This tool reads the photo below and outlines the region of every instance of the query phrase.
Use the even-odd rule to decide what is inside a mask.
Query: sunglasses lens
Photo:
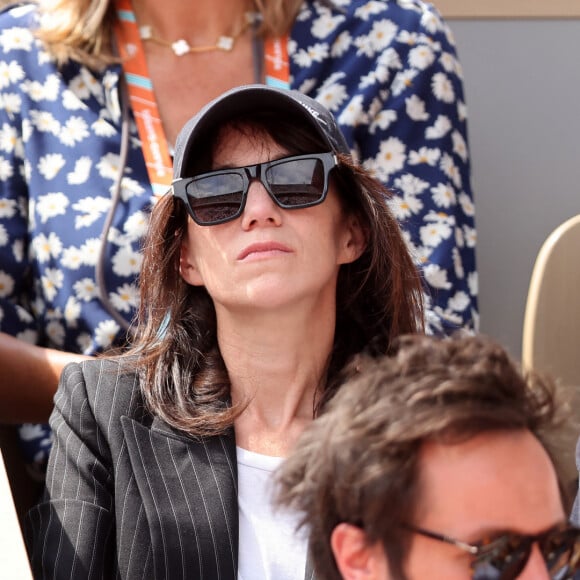
[[[519,576],[526,566],[533,546],[533,538],[514,535],[500,538],[490,543],[486,548],[486,552],[474,561],[472,565],[473,573],[472,580],[514,580]],[[572,573],[580,569],[580,531],[568,528],[563,530],[555,530],[538,539],[540,549],[550,576],[554,580],[563,580],[575,577]]]
[[[270,190],[281,207],[288,208],[299,208],[317,204],[323,200],[326,192],[324,187],[326,183],[324,165],[321,160],[314,158],[307,158],[284,161],[268,168],[264,176]]]
[[[529,551],[520,549],[520,551],[502,556],[498,555],[491,560],[483,560],[476,563],[473,567],[473,580],[513,580],[517,578],[525,566],[529,556]]]
[[[222,173],[195,178],[188,183],[186,189],[190,208],[197,222],[204,225],[226,221],[238,216],[241,211],[243,201],[244,179],[240,173]]]
[[[561,580],[572,577],[572,573],[580,570],[580,534],[578,530],[574,529],[567,529],[547,536],[540,544],[541,550],[552,578],[557,580]]]

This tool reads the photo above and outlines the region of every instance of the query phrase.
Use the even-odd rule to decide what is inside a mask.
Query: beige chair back
[[[580,386],[580,214],[557,227],[547,238],[539,251],[533,270],[529,287],[524,319],[522,350],[522,361],[524,368],[547,372],[560,379],[563,384]]]

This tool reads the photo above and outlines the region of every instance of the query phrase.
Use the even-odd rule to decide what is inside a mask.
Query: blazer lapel
[[[150,529],[155,576],[161,578],[197,578],[236,579],[237,573],[238,531],[237,484],[237,465],[233,432],[227,436],[193,439],[178,431],[156,418],[149,428],[127,417],[121,419],[130,458]]]

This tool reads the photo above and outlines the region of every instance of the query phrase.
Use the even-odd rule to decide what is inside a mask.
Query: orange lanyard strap
[[[137,23],[130,0],[115,0],[116,13],[115,30],[119,53],[121,57],[130,100],[141,142],[149,179],[155,196],[160,196],[166,193],[172,181],[172,161],[149,74]],[[289,88],[289,62],[287,48],[288,37],[284,36],[280,38],[266,39],[264,43],[265,81],[267,85],[283,88]]]
[[[288,41],[287,36],[280,38],[269,38],[264,41],[265,63],[265,81],[267,85],[280,88],[290,89],[289,78],[289,61],[287,49],[287,45]]]
[[[148,71],[141,40],[135,16],[133,12],[130,0],[116,0],[117,17],[115,21],[115,32],[118,44],[118,49],[121,57],[131,105],[135,118],[141,142],[146,165],[154,195],[159,196],[167,192],[172,180],[172,162],[166,137],[161,123],[160,116]]]

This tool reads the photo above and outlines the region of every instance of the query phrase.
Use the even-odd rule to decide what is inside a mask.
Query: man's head
[[[446,339],[412,336],[401,338],[395,356],[376,361],[360,360],[353,364],[357,372],[338,392],[323,415],[306,432],[279,474],[281,503],[301,511],[311,531],[312,551],[320,578],[361,579],[434,579],[504,578],[496,573],[479,577],[471,571],[477,549],[470,545],[510,532],[533,537],[566,522],[559,480],[544,439],[554,427],[555,404],[552,384],[538,377],[524,377],[502,348],[485,337],[457,337]],[[537,541],[529,553],[522,542],[521,550],[507,549],[520,563],[505,578],[550,578]],[[567,532],[546,539],[570,544]]]

